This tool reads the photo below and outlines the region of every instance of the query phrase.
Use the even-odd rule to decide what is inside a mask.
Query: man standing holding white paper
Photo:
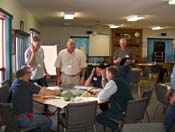
[[[77,49],[75,49],[75,41],[71,39],[67,40],[66,49],[61,50],[58,55],[56,60],[55,64],[57,75],[57,84],[60,85],[60,84],[63,85],[83,85],[85,80],[84,79],[86,71],[87,64],[86,63],[86,58],[85,53]],[[81,79],[80,76],[80,72],[81,74]]]
[[[131,69],[131,65],[135,63],[135,61],[134,56],[132,51],[126,47],[127,43],[126,39],[125,38],[121,38],[119,41],[120,48],[115,51],[113,59],[113,63],[115,64],[118,69],[118,71],[122,78],[123,77],[125,79],[128,84],[130,84],[130,76],[129,78],[130,74],[129,76]]]

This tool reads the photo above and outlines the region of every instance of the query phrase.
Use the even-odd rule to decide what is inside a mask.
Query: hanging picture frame
[[[23,31],[24,31],[24,21],[21,20],[20,23],[20,30]]]
[[[131,38],[131,34],[125,33],[124,36],[125,39],[130,40]]]

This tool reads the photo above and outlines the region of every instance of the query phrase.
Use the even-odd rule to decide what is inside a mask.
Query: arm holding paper
[[[60,95],[61,93],[60,89],[55,89],[53,90],[42,87],[41,88],[39,92],[39,94],[48,95]]]

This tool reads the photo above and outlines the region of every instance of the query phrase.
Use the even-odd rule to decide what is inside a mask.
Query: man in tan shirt
[[[86,71],[87,64],[86,63],[86,58],[85,53],[77,49],[75,49],[75,41],[71,39],[67,40],[66,49],[61,50],[58,55],[56,60],[55,64],[57,75],[57,84],[60,85],[60,84],[63,85],[83,85],[84,83],[84,79]],[[81,79],[80,76],[80,71],[81,73]]]

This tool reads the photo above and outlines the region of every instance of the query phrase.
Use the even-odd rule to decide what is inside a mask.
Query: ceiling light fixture
[[[152,30],[159,30],[164,29],[162,27],[158,26],[154,27],[152,27]]]
[[[136,16],[132,16],[127,19],[127,21],[136,21],[140,20],[144,18],[143,16],[139,16],[135,15]]]
[[[64,13],[64,19],[74,19],[74,13]]]
[[[119,28],[120,26],[119,25],[111,24],[108,26],[111,28]]]
[[[169,4],[171,5],[175,5],[175,0],[169,0]]]

